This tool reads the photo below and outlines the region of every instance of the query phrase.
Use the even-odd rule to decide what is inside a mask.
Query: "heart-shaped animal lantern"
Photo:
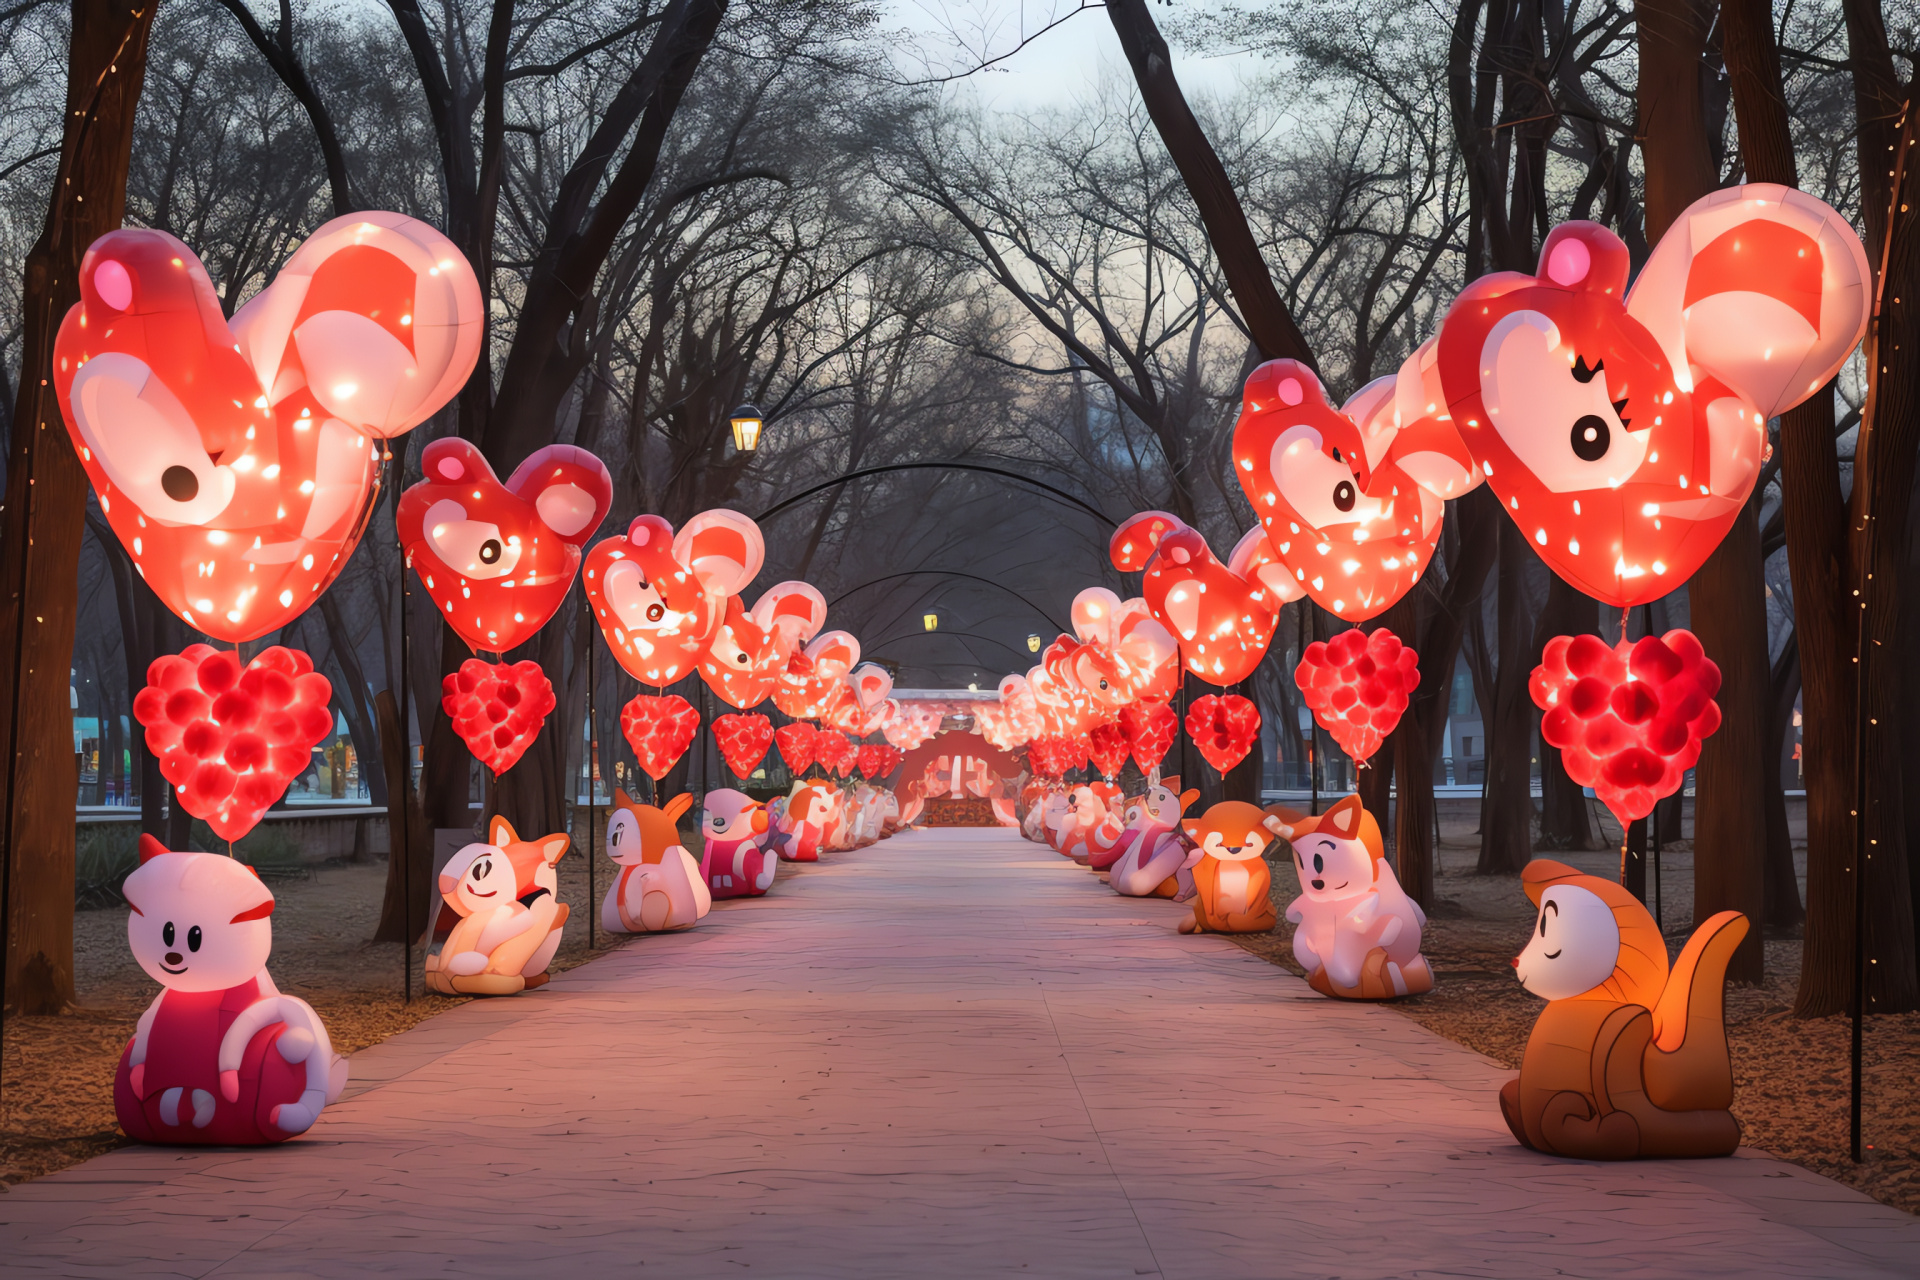
[[[783,760],[791,774],[796,777],[804,774],[815,758],[815,743],[818,731],[814,725],[804,722],[796,722],[781,727],[773,734]]]
[[[696,670],[726,615],[727,600],[750,584],[764,562],[764,542],[754,521],[731,510],[718,509],[696,514],[676,535],[670,523],[653,514],[636,517],[625,535],[601,540],[587,555],[585,585],[594,616],[623,669],[642,682],[662,689]]]
[[[1014,741],[1004,710],[996,705],[982,702],[970,703],[969,713],[973,718],[975,729],[989,744],[1002,751],[1012,750],[1021,744]]]
[[[1168,703],[1141,700],[1122,709],[1119,722],[1126,735],[1131,756],[1143,773],[1151,773],[1163,760],[1179,730],[1179,716]]]
[[[1096,707],[1091,695],[1074,681],[1068,671],[1071,654],[1079,645],[1070,637],[1062,636],[1044,652],[1044,664],[1030,669],[1026,681],[1046,731],[1053,736],[1069,736],[1083,734],[1096,717]]]
[[[765,757],[775,737],[770,720],[765,715],[727,714],[713,720],[712,731],[721,756],[736,777],[744,780],[749,777]]]
[[[822,728],[818,733],[814,743],[815,760],[825,768],[845,778],[852,770],[857,760],[857,748],[844,734],[835,730]]]
[[[761,628],[773,636],[783,664],[819,634],[825,620],[827,608],[826,601],[817,588],[802,580],[789,580],[776,584],[761,595],[751,611],[754,619]]]
[[[860,644],[849,632],[835,630],[818,635],[792,658],[775,691],[775,704],[783,713],[796,718],[824,719],[831,709],[839,709],[849,702],[858,703],[844,679],[860,661]]]
[[[1570,222],[1553,229],[1544,243],[1537,275],[1506,272],[1479,278],[1454,301],[1439,335],[1439,365],[1451,418],[1505,509],[1555,572],[1585,593],[1624,608],[1668,594],[1712,553],[1750,493],[1767,453],[1765,420],[1808,398],[1842,365],[1861,337],[1868,317],[1870,277],[1863,249],[1845,219],[1815,198],[1777,185],[1753,184],[1715,192],[1690,206],[1666,233],[1628,292],[1629,252],[1615,234],[1591,222]]]
[[[1140,698],[1166,700],[1176,691],[1180,677],[1178,642],[1153,616],[1143,597],[1124,600],[1105,588],[1087,588],[1074,597],[1071,616],[1080,645],[1071,655],[1068,669],[1075,683],[1087,691],[1097,705],[1116,710]]]
[[[887,767],[889,756],[887,747],[882,744],[865,744],[858,747],[857,760],[858,772],[870,782],[882,778],[890,771]]]
[[[231,841],[246,835],[310,762],[312,749],[333,731],[335,722],[329,706],[330,684],[303,652],[273,645],[242,669],[237,653],[197,643],[177,655],[162,656],[149,665],[148,685],[137,694],[132,708],[163,776],[187,811],[208,822],[217,837]]]
[[[451,627],[476,651],[503,653],[524,643],[549,621],[572,587],[582,559],[582,548],[601,523],[611,503],[612,481],[605,465],[592,454],[569,445],[548,446],[527,457],[503,486],[479,449],[464,439],[449,437],[433,441],[421,452],[423,479],[402,493],[397,515],[398,531],[408,562]]]
[[[536,661],[491,664],[474,657],[463,662],[457,671],[443,678],[443,708],[472,754],[495,775],[507,772],[519,761],[538,734],[557,702],[551,682]]]
[[[912,751],[939,732],[944,719],[940,710],[920,703],[900,704],[898,713],[883,725],[881,731],[890,744],[903,751]]]
[[[1002,678],[998,687],[1001,703],[1010,733],[1022,740],[1027,740],[1043,732],[1043,725],[1036,700],[1025,677],[1017,674],[1011,674]]]
[[[862,709],[870,712],[883,706],[889,701],[893,686],[893,678],[884,668],[872,663],[862,663],[851,671],[847,678],[858,702]]]
[[[757,705],[771,695],[786,665],[775,633],[763,627],[735,596],[728,599],[723,620],[698,664],[703,681],[724,701],[744,711]]]
[[[1260,364],[1247,379],[1233,445],[1237,477],[1275,553],[1310,597],[1338,616],[1358,621],[1375,616],[1402,598],[1426,570],[1441,529],[1444,503],[1417,483],[1387,455],[1393,432],[1377,421],[1391,402],[1391,384],[1385,380],[1370,384],[1349,404],[1370,419],[1371,440],[1352,416],[1331,406],[1317,377],[1301,362],[1283,359]]]
[[[1542,664],[1531,673],[1529,689],[1535,704],[1542,708],[1541,739],[1560,750],[1569,776],[1580,786],[1590,786],[1623,825],[1649,815],[1657,801],[1673,793],[1699,757],[1702,740],[1717,730],[1721,717],[1715,698],[1722,676],[1691,631],[1673,630],[1664,635],[1611,646],[1593,635],[1553,637],[1545,646]]]
[[[1186,732],[1207,762],[1223,775],[1238,764],[1257,743],[1261,719],[1255,704],[1241,695],[1205,695],[1192,701],[1186,719]]]
[[[622,709],[620,725],[641,769],[658,782],[685,753],[698,730],[701,718],[692,705],[678,695],[655,696],[641,694],[629,701]]]
[[[1110,556],[1117,569],[1143,572],[1143,596],[1153,617],[1176,638],[1185,668],[1209,683],[1229,686],[1248,678],[1263,657],[1277,621],[1282,590],[1300,590],[1284,570],[1258,554],[1267,539],[1257,526],[1235,549],[1234,560],[1258,573],[1260,563],[1269,571],[1251,579],[1215,559],[1203,537],[1166,512],[1147,511],[1125,521],[1111,539]]]
[[[476,279],[453,243],[422,222],[393,213],[369,212],[327,222],[296,251],[272,282],[227,321],[212,283],[194,252],[164,231],[123,229],[101,237],[86,252],[80,271],[81,300],[66,316],[54,343],[54,386],[70,435],[109,522],[149,587],[190,626],[235,644],[283,627],[302,612],[344,566],[371,512],[381,449],[376,440],[408,430],[444,405],[465,382],[478,356],[484,312]]]
[[[877,707],[864,711],[859,736],[864,737],[883,733],[886,725],[890,723],[901,714],[900,704],[894,699],[888,698]]]
[[[1295,672],[1295,680],[1316,720],[1357,764],[1370,758],[1397,725],[1420,681],[1416,652],[1383,627],[1368,634],[1353,628],[1326,641],[1309,643]]]
[[[1090,747],[1089,759],[1105,779],[1112,781],[1118,774],[1128,758],[1130,746],[1126,731],[1117,721],[1094,725],[1088,732]]]
[[[1461,497],[1484,481],[1485,474],[1475,462],[1453,423],[1442,385],[1438,361],[1438,337],[1428,338],[1404,361],[1392,379],[1392,394],[1376,415],[1363,419],[1354,414],[1368,437],[1369,456],[1373,456],[1374,444],[1369,428],[1383,419],[1391,431],[1385,454],[1416,483],[1443,501]],[[1354,400],[1365,398],[1368,389],[1364,387]]]

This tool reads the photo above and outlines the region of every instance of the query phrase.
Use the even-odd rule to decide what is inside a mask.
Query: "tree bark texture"
[[[0,581],[5,585],[0,612],[0,746],[8,762],[0,808],[7,821],[5,854],[11,862],[7,993],[13,1007],[24,1013],[56,1013],[73,999],[74,821],[78,779],[67,688],[77,614],[77,582],[88,482],[62,422],[51,381],[53,340],[66,313],[79,299],[78,266],[89,244],[122,223],[135,115],[143,83],[155,0],[75,0],[72,9],[65,131],[46,222],[26,261],[23,295],[23,350],[0,543]]]
[[[1482,847],[1477,870],[1479,874],[1518,874],[1532,857],[1531,760],[1536,715],[1527,686],[1536,659],[1532,651],[1524,571],[1534,557],[1516,523],[1502,516],[1499,533],[1497,620],[1498,667],[1494,682],[1493,703],[1484,719],[1489,737],[1486,755],[1486,783],[1482,811]]]

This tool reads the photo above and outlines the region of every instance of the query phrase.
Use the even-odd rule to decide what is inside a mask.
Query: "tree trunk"
[[[1494,679],[1493,705],[1486,709],[1486,784],[1482,808],[1482,844],[1477,874],[1518,874],[1532,857],[1531,763],[1535,717],[1528,686],[1533,660],[1529,652],[1530,633],[1524,571],[1533,556],[1516,524],[1503,516],[1499,533],[1497,672]]]
[[[383,760],[388,781],[389,847],[388,872],[381,915],[372,941],[397,943],[420,939],[434,913],[437,897],[433,890],[432,835],[417,795],[409,781],[407,734],[403,733],[396,700],[391,690],[382,690],[375,699]],[[409,917],[414,922],[410,935],[405,925]]]
[[[1804,915],[1794,866],[1782,776],[1785,742],[1801,685],[1797,639],[1790,634],[1780,659],[1774,664],[1765,756],[1766,829],[1764,922],[1768,936],[1789,937],[1801,927]]]
[[[143,84],[154,3],[136,8],[125,0],[73,0],[64,137],[45,225],[25,264],[22,359],[0,542],[0,580],[5,583],[0,622],[0,753],[6,759],[5,788],[8,929],[6,993],[13,1008],[27,1014],[54,1014],[73,1001],[74,803],[77,787],[67,680],[77,616],[77,576],[88,482],[65,429],[51,382],[53,344],[60,322],[79,298],[78,269],[91,242],[121,225],[137,104]]]
[[[1539,759],[1542,785],[1541,842],[1548,848],[1586,851],[1606,847],[1593,828],[1585,791],[1568,776],[1559,751],[1541,743]],[[1548,598],[1536,636],[1543,650],[1545,642],[1558,635],[1595,634],[1599,619],[1598,603],[1555,575],[1550,584]]]

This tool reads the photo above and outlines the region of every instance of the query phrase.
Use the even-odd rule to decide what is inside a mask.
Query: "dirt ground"
[[[160,989],[133,961],[126,942],[126,908],[119,906],[76,913],[76,1007],[61,1016],[7,1018],[3,1088],[0,1092],[0,1187],[53,1172],[125,1143],[115,1121],[111,1090],[113,1071],[140,1014]],[[282,992],[308,1000],[327,1024],[336,1052],[351,1055],[465,1000],[428,993],[418,981],[419,950],[415,951],[416,978],[413,1001],[404,999],[401,947],[367,942],[377,923],[387,870],[384,860],[317,867],[305,873],[268,876],[276,898],[271,974]],[[554,968],[567,969],[634,940],[597,931],[598,951],[587,948],[587,869],[584,859],[570,854],[560,862],[561,899],[574,907]],[[595,874],[602,894],[617,868],[602,857]],[[782,864],[781,878],[805,873],[802,864]]]
[[[1920,1013],[1870,1018],[1864,1032],[1863,1164],[1855,1165],[1849,1155],[1850,1023],[1845,1016],[1803,1021],[1790,1015],[1800,967],[1800,940],[1767,940],[1763,985],[1729,987],[1725,1004],[1736,1085],[1734,1111],[1743,1126],[1745,1145],[1791,1160],[1905,1210],[1920,1213],[1920,1102],[1912,1090],[1914,1063],[1920,1060]],[[1437,978],[1436,990],[1391,1006],[1438,1033],[1516,1069],[1542,1002],[1518,985],[1510,961],[1525,944],[1535,917],[1517,878],[1473,875],[1478,849],[1476,806],[1443,805],[1435,906],[1422,945]],[[1663,849],[1661,917],[1671,957],[1677,955],[1691,931],[1693,904],[1691,843],[1682,840]],[[1284,907],[1300,892],[1290,860],[1275,867],[1273,895],[1281,920],[1274,934],[1234,938],[1241,946],[1297,973]],[[1617,878],[1617,851],[1588,853],[1540,850],[1545,855],[1609,879]],[[1804,894],[1804,843],[1800,842],[1802,889]]]

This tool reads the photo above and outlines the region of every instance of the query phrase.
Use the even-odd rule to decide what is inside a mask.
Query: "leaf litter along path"
[[[1082,869],[1000,830],[915,832],[812,868],[763,899],[721,905],[697,931],[638,940],[523,997],[463,1004],[356,1056],[351,1091],[305,1139],[267,1150],[123,1148],[0,1196],[0,1253],[9,1275],[527,1276],[566,1266],[671,1275],[878,1276],[1453,1276],[1634,1275],[1901,1276],[1920,1271],[1920,1221],[1802,1169],[1765,1158],[1602,1165],[1548,1159],[1515,1146],[1498,1117],[1494,1094],[1508,1071],[1387,1008],[1336,1004],[1223,938],[1177,936],[1180,906],[1114,897]]]

